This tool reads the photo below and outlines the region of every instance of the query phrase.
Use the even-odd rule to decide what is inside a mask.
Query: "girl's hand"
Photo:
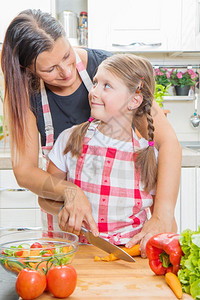
[[[68,187],[65,191],[64,200],[64,206],[61,210],[58,215],[58,220],[59,226],[62,230],[75,233],[75,234],[79,235],[80,233],[81,227],[83,223],[87,224],[94,235],[97,236],[99,235],[98,229],[95,221],[92,215],[91,205],[90,205],[89,201],[82,190],[77,186],[70,186],[72,187]]]
[[[169,220],[160,219],[153,216],[144,224],[144,225],[140,233],[136,234],[125,246],[130,249],[133,245],[140,243],[140,247],[141,255],[142,258],[146,258],[146,250],[145,252],[147,242],[151,237],[159,233],[170,232],[176,232],[176,224],[175,219]]]

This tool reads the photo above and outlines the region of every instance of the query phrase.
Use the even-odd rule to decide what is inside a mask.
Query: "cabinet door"
[[[18,1],[8,0],[7,1],[3,1],[3,4],[1,4],[0,15],[0,43],[2,43],[4,38],[5,33],[8,26],[12,19],[17,16],[18,13],[26,9],[40,9],[45,12],[51,12],[51,8],[52,0],[22,0]]]
[[[182,38],[182,45],[181,50],[184,51],[199,51],[200,49],[200,0],[182,0],[182,34],[181,32]]]
[[[88,3],[89,21],[88,25],[89,31],[89,46],[95,48],[103,48],[112,51],[172,51],[179,50],[181,45],[181,0],[162,0],[162,4],[160,0],[139,0],[141,1],[133,0],[112,0],[108,1],[102,0],[89,0]],[[127,46],[132,43],[136,43],[136,45],[131,46]],[[160,42],[161,46],[155,46],[155,44],[159,44]],[[115,46],[116,44],[126,46]],[[146,45],[140,44],[145,43]]]
[[[181,224],[180,228],[181,230],[182,231],[186,229],[196,230],[197,228],[197,174],[198,168],[182,168],[181,175],[181,185],[180,190],[181,200],[180,204]]]
[[[181,201],[180,190],[179,188],[179,193],[177,199],[177,201],[175,209],[175,218],[177,225],[177,232],[180,233],[181,231]]]
[[[12,170],[0,170],[0,227],[41,227],[40,208],[37,199],[37,195],[27,190],[20,189],[15,178]],[[9,189],[15,189],[13,190],[7,190]]]
[[[0,209],[0,227],[5,228],[20,227],[24,228],[25,227],[41,227],[40,209]]]

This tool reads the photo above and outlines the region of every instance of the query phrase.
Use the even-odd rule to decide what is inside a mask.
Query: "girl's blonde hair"
[[[131,93],[135,93],[139,84],[144,77],[141,92],[143,99],[141,104],[133,113],[133,124],[135,125],[139,123],[140,117],[145,115],[147,119],[148,139],[150,141],[154,141],[154,132],[153,119],[151,113],[152,104],[154,99],[154,93],[155,83],[154,79],[153,68],[149,60],[141,57],[130,54],[117,54],[108,58],[101,63],[103,67],[123,81]],[[157,179],[157,165],[153,146],[149,146],[136,152],[136,167],[141,173],[141,180],[144,185],[144,190],[148,192],[154,187]],[[88,121],[75,127],[69,139],[63,154],[71,152],[72,156],[80,157],[82,151],[83,139],[89,126],[90,122]]]

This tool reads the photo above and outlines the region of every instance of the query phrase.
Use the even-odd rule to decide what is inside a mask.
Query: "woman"
[[[2,51],[2,68],[5,80],[5,98],[4,102],[5,114],[8,118],[9,135],[10,135],[13,170],[19,185],[29,189],[41,197],[65,202],[65,218],[69,218],[65,228],[69,231],[79,231],[83,220],[87,222],[94,234],[98,235],[97,227],[92,216],[90,204],[84,193],[75,185],[48,173],[38,168],[39,140],[39,132],[41,136],[41,144],[43,148],[43,153],[47,155],[57,137],[62,130],[87,120],[90,114],[88,99],[88,92],[92,85],[91,79],[97,66],[110,54],[104,51],[78,48],[74,50],[66,39],[62,26],[50,15],[42,12],[29,10],[21,13],[11,22],[6,33]],[[158,164],[158,177],[155,203],[152,218],[144,226],[141,232],[132,240],[132,244],[141,241],[142,253],[145,257],[145,245],[150,236],[158,232],[171,231],[179,185],[181,158],[181,149],[175,134],[169,123],[159,107],[154,101],[152,111],[155,129],[155,142],[159,151]],[[135,126],[142,136],[147,137],[147,121],[142,118]],[[54,223],[52,214],[45,217],[43,212],[43,222],[47,224],[49,229],[53,229]],[[44,207],[45,199],[39,203]]]

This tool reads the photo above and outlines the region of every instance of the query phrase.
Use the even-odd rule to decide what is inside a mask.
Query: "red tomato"
[[[44,274],[38,271],[24,268],[26,269],[21,270],[17,278],[16,283],[16,290],[19,296],[24,299],[34,299],[40,296],[44,291],[46,287],[46,278]]]
[[[13,254],[16,256],[22,256],[23,254],[23,250],[19,251],[17,251]]]
[[[33,244],[32,244],[30,248],[42,248],[42,245],[40,243],[36,242]]]
[[[47,274],[47,285],[48,289],[54,296],[59,298],[63,298],[67,297],[71,295],[75,289],[77,281],[77,275],[76,271],[73,266],[69,265],[64,265],[62,266],[57,266],[49,270]]]
[[[41,257],[48,257],[52,256],[52,253],[45,253],[41,255],[43,256]]]

